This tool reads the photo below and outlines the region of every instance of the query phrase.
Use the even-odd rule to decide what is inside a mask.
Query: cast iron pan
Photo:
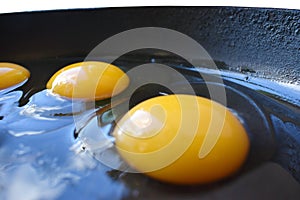
[[[296,10],[251,8],[219,7],[142,7],[138,8],[110,8],[20,13],[0,14],[1,35],[0,40],[0,61],[19,63],[29,69],[31,73],[31,77],[27,83],[19,89],[23,91],[23,96],[20,102],[20,106],[25,105],[33,94],[44,89],[47,81],[57,70],[69,64],[83,60],[91,50],[104,40],[120,32],[139,27],[161,27],[176,30],[189,36],[201,44],[215,61],[218,67],[228,70],[238,69],[242,72],[255,72],[258,77],[287,82],[300,85],[300,11]],[[242,97],[238,95],[240,91],[255,100],[257,108],[262,111],[266,124],[262,125],[266,133],[257,133],[255,125],[249,117],[250,125],[250,132],[260,136],[254,136],[252,143],[255,147],[251,152],[243,175],[224,182],[206,186],[179,187],[158,182],[147,178],[140,174],[128,174],[108,169],[103,171],[93,178],[84,178],[72,186],[68,186],[65,192],[55,198],[62,199],[72,198],[109,199],[127,198],[132,199],[159,198],[196,199],[201,197],[205,199],[220,198],[240,199],[245,197],[252,198],[268,198],[279,199],[283,198],[298,199],[300,195],[299,183],[300,179],[300,126],[299,105],[290,105],[286,106],[276,101],[269,101],[267,97],[241,86],[228,82],[227,94],[235,97],[236,101],[229,101],[230,107],[238,107],[239,102],[244,103]],[[162,62],[171,63],[169,59],[179,61],[174,55],[160,54],[154,54],[155,59],[166,60]],[[128,58],[137,57],[136,51],[115,61],[116,64],[125,64]],[[143,100],[138,90],[135,94],[136,103]],[[194,83],[190,80],[196,90],[204,86],[200,83]],[[149,60],[145,59],[137,61],[141,64]],[[147,98],[157,94],[154,90]],[[180,70],[188,75],[191,71]],[[2,127],[1,134],[7,134]],[[152,50],[143,55],[149,55]],[[205,92],[200,95],[205,97]]]

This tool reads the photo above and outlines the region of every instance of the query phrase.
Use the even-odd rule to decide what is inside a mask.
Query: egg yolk
[[[52,76],[48,82],[46,87],[52,91],[52,92],[68,98],[82,99],[93,100],[100,100],[108,98],[118,94],[128,87],[129,83],[129,79],[127,75],[120,69],[114,65],[102,62],[92,61],[85,62],[81,62],[69,65],[63,68],[58,71]]]
[[[227,108],[220,104],[211,100],[197,96],[187,95],[169,95],[149,99],[139,104],[130,110],[117,124],[113,132],[115,139],[116,148],[125,161],[136,170],[161,181],[177,184],[200,184],[212,182],[220,180],[232,175],[238,171],[246,159],[250,147],[248,136],[244,128],[240,122]]]
[[[30,74],[30,73],[28,70],[21,66],[13,63],[0,62],[0,90],[8,88],[16,85],[21,83],[25,81],[29,78]]]

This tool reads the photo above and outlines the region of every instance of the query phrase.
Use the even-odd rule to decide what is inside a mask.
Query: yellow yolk
[[[248,136],[244,128],[238,119],[225,107],[211,100],[197,96],[187,95],[169,95],[149,99],[139,104],[130,110],[117,124],[113,132],[117,149],[120,154],[128,164],[138,171],[159,180],[176,184],[200,184],[212,182],[220,180],[232,175],[238,171],[246,159],[250,147]]]
[[[58,71],[52,76],[48,82],[46,87],[54,93],[58,94],[65,97],[78,99],[99,100],[109,98],[121,92],[126,89],[129,84],[129,78],[122,70],[115,66],[107,63],[102,62],[90,61],[82,62],[69,65],[63,68]]]
[[[13,63],[0,62],[0,90],[8,88],[16,85],[21,83],[25,81],[29,78],[30,74],[30,73],[28,70],[21,66]]]

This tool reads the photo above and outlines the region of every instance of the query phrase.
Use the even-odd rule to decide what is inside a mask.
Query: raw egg
[[[190,95],[167,95],[149,99],[137,105],[127,112],[117,124],[113,132],[115,139],[116,148],[125,161],[133,168],[152,177],[161,181],[177,184],[200,184],[214,182],[225,178],[234,174],[240,169],[247,157],[250,146],[248,136],[243,126],[234,114],[229,111],[226,107],[214,101],[201,97]]]
[[[21,66],[17,64],[4,62],[0,62],[0,90],[1,90],[15,86],[24,82],[29,78],[30,74],[30,73],[28,70]]]
[[[100,100],[108,98],[118,94],[127,88],[129,84],[129,77],[119,68],[111,64],[106,63],[102,62],[92,61],[88,61],[86,62],[81,62],[69,65],[63,68],[58,71],[52,76],[48,82],[46,87],[56,94],[69,98],[81,99],[94,100]]]

